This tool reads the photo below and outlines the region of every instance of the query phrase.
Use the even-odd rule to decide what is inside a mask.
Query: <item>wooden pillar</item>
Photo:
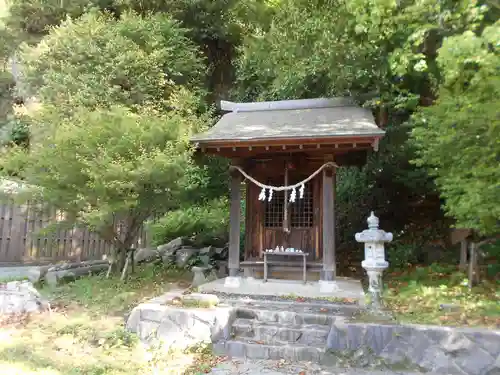
[[[334,168],[326,168],[323,172],[323,214],[322,221],[323,243],[323,281],[334,281],[336,274],[335,245],[335,224],[334,201],[335,197],[334,192],[335,184],[334,186],[335,172]]]
[[[238,276],[240,265],[240,225],[241,189],[241,175],[238,171],[234,170],[231,173],[231,180],[230,189],[231,193],[230,206],[230,220],[229,243],[229,253],[228,260],[229,276],[234,277]]]
[[[461,242],[460,257],[460,261],[459,266],[460,270],[465,271],[467,268],[467,263],[468,247],[468,243],[467,239],[463,239]]]
[[[479,279],[478,268],[477,250],[477,246],[475,242],[471,241],[469,245],[469,264],[468,277],[469,285],[468,283],[469,289],[471,289],[478,284]]]

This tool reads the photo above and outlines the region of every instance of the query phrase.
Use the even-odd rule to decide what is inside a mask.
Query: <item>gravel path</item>
[[[421,373],[412,372],[384,370],[342,369],[325,369],[314,363],[292,364],[285,361],[251,360],[230,360],[217,366],[208,374],[217,375],[306,375],[417,375]],[[427,375],[433,375],[428,372]]]

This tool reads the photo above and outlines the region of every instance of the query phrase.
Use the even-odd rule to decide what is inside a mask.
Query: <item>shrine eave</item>
[[[233,112],[226,113],[212,128],[205,132],[192,137],[191,141],[202,147],[241,145],[273,145],[279,143],[290,145],[295,144],[354,142],[361,140],[368,142],[376,142],[386,133],[376,125],[371,111],[356,105],[350,101],[343,98],[300,100],[257,103],[233,103],[223,102],[223,109],[229,109]]]

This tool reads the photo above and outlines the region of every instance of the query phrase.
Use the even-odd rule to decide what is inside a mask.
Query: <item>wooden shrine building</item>
[[[229,277],[237,277],[242,267],[247,275],[255,275],[263,270],[263,253],[268,249],[296,249],[308,254],[307,271],[319,273],[323,281],[333,281],[336,275],[335,258],[335,188],[336,170],[337,166],[361,165],[366,162],[367,151],[378,148],[378,143],[384,133],[375,123],[371,111],[360,107],[349,98],[332,98],[250,103],[221,102],[221,109],[228,112],[211,129],[192,138],[201,152],[218,155],[232,160],[230,221]],[[303,268],[299,258],[285,256],[271,262],[271,271],[288,275]],[[243,179],[246,183],[244,260],[240,262],[240,206]],[[299,183],[294,189],[287,188]]]

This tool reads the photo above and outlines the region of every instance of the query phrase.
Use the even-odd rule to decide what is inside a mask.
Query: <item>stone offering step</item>
[[[245,319],[239,318],[233,323],[232,330],[234,337],[249,339],[270,344],[289,344],[310,346],[311,345],[320,347],[325,346],[330,332],[330,327],[325,325],[310,324],[298,325],[293,325],[270,323],[260,322],[250,319]]]
[[[214,354],[226,356],[233,358],[263,359],[278,360],[282,359],[290,361],[299,362],[305,361],[318,363],[321,362],[326,352],[325,347],[298,345],[292,345],[281,343],[268,344],[248,339],[240,338],[234,338],[234,339],[213,344]]]

